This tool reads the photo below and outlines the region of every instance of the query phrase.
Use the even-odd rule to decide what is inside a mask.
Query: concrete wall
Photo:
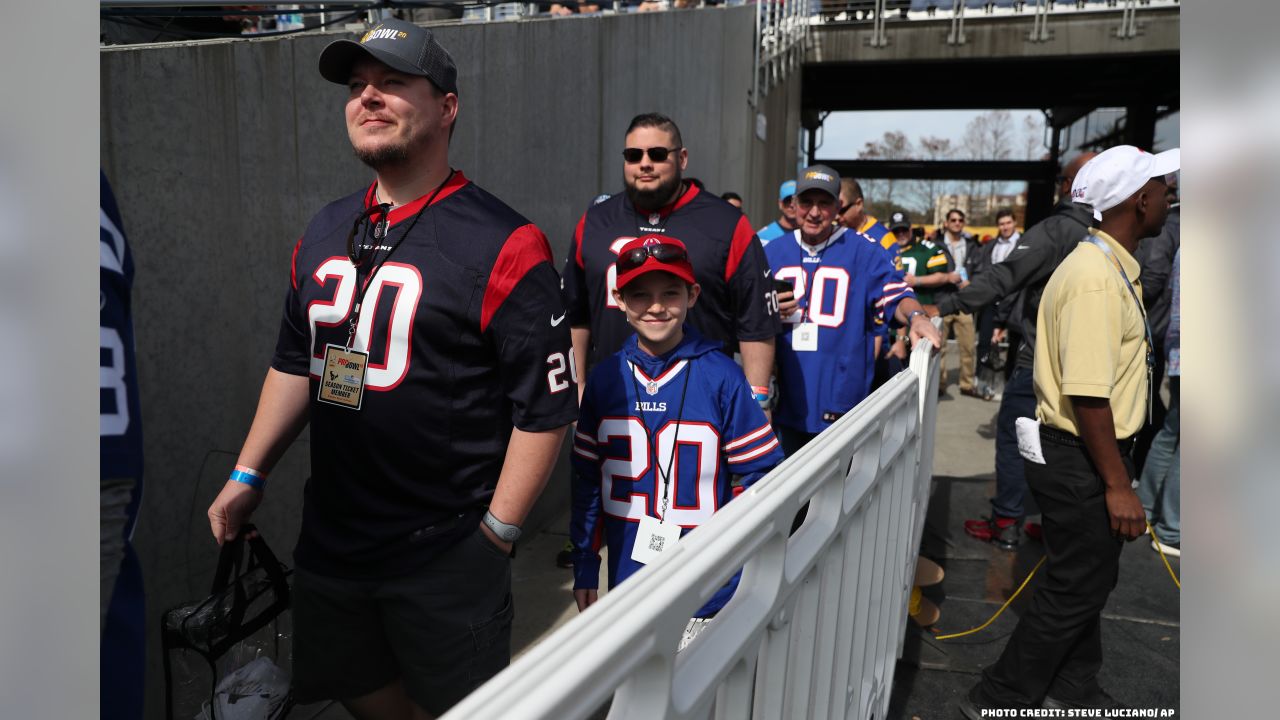
[[[311,215],[328,201],[366,185],[373,175],[353,158],[341,118],[346,89],[319,78],[315,59],[333,35],[106,49],[101,54],[101,161],[119,199],[138,268],[134,299],[146,459],[146,493],[136,539],[148,585],[148,628],[162,609],[205,593],[217,557],[204,512],[229,473],[254,411],[259,388],[274,346],[287,279],[290,250]],[[452,149],[452,164],[544,228],[561,260],[576,221],[593,196],[620,190],[622,135],[631,116],[650,109],[670,114],[680,125],[691,156],[689,172],[717,194],[730,188],[742,193],[757,227],[772,219],[777,183],[795,169],[800,81],[773,88],[762,108],[768,120],[768,142],[755,139],[755,114],[748,104],[752,75],[753,10],[741,7],[626,16],[438,26],[435,33],[460,67],[461,114]],[[309,467],[306,432],[272,475],[271,488],[255,519],[282,556],[289,557],[298,529],[301,488]],[[567,471],[564,457],[529,525],[539,526],[567,503]],[[152,640],[148,716],[159,717],[158,643]]]

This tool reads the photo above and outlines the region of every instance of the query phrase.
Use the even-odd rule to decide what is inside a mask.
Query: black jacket
[[[1035,329],[1039,303],[1044,287],[1052,273],[1060,263],[1088,233],[1092,223],[1092,212],[1088,206],[1063,201],[1058,204],[1050,216],[1025,232],[1007,258],[979,275],[965,288],[937,302],[939,313],[944,316],[960,311],[973,312],[1024,289],[1020,316],[1022,340],[1017,359],[1018,366],[1032,368],[1034,363]]]
[[[1180,246],[1180,210],[1176,205],[1169,212],[1161,233],[1153,237],[1144,239],[1140,243],[1136,257],[1141,267],[1142,296],[1156,347],[1158,357],[1163,357],[1162,349],[1171,314],[1172,289],[1169,281],[1174,258]]]

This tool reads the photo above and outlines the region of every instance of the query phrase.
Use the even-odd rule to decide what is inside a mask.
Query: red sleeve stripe
[[[599,457],[598,455],[575,445],[574,452],[580,456],[593,461],[598,461]]]
[[[729,456],[727,460],[729,464],[740,464],[755,459],[764,455],[778,447],[779,443],[776,436],[771,438],[769,442],[752,451],[735,456]]]
[[[739,218],[732,240],[724,277],[727,283],[734,276],[741,261],[755,235],[745,215]]]
[[[723,446],[723,449],[727,452],[732,451],[756,441],[763,437],[771,431],[771,427],[768,423]]]
[[[536,226],[529,224],[516,229],[505,242],[491,272],[482,302],[480,325],[481,332],[485,332],[494,316],[510,294],[532,268],[544,262],[551,263],[552,257],[549,244],[545,236]]]
[[[574,250],[576,263],[580,269],[586,269],[583,258],[582,241],[583,232],[585,223],[586,213],[584,212],[577,225],[574,234]]]
[[[297,259],[303,238],[300,237],[293,250],[290,264],[291,280],[292,287],[295,291],[298,289],[297,272]]]

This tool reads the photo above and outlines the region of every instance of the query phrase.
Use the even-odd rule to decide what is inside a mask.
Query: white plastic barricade
[[[900,373],[805,447],[679,542],[675,550],[640,572],[552,634],[446,714],[446,720],[590,718],[612,698],[609,719],[652,720],[659,718],[886,718],[895,664],[901,651],[911,587],[928,498],[937,396],[937,356],[921,346],[911,356],[911,371]],[[740,568],[744,569],[736,595],[685,651],[676,653],[687,619]],[[793,520],[808,501],[805,523],[792,535]]]

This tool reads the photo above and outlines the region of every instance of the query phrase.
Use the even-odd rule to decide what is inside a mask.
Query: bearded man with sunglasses
[[[647,235],[678,237],[683,240],[701,292],[697,304],[689,310],[688,322],[710,341],[721,343],[726,354],[740,353],[742,366],[757,402],[767,408],[771,400],[770,381],[774,357],[774,338],[780,329],[771,274],[759,241],[745,216],[730,204],[701,189],[695,181],[682,177],[690,157],[675,123],[664,115],[649,113],[634,117],[626,132],[623,152],[625,192],[588,208],[576,226],[562,278],[579,376],[587,377],[586,369],[619,351],[633,332],[615,298],[618,253],[630,240]]]
[[[524,519],[546,482],[569,424],[576,416],[567,328],[548,240],[532,223],[450,167],[448,149],[459,105],[455,64],[428,29],[389,19],[356,41],[336,40],[320,55],[320,75],[346,87],[346,127],[356,155],[376,172],[376,182],[323,208],[295,246],[278,344],[238,466],[207,514],[218,543],[234,538],[262,499],[266,475],[309,421],[312,476],[306,486],[293,587],[294,695],[301,703],[337,698],[358,718],[423,718],[442,713],[509,663],[512,614],[510,553]]]

